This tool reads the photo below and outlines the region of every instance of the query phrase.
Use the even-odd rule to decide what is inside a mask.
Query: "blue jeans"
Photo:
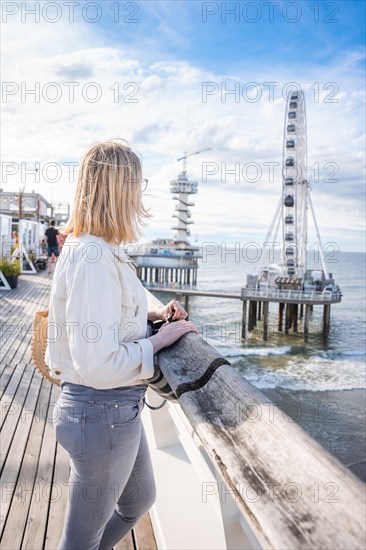
[[[56,257],[60,256],[59,255],[59,253],[58,246],[48,246],[47,249],[48,257],[51,257],[53,252]]]
[[[102,390],[61,381],[62,391],[54,409],[53,418],[57,441],[69,453],[71,469],[68,487],[69,491],[63,531],[58,550],[109,550],[129,532],[137,522],[154,503],[156,496],[156,489],[150,456],[145,433],[140,416],[144,404],[143,399],[147,388],[146,384]]]

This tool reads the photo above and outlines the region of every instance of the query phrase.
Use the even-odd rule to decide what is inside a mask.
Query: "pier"
[[[261,290],[249,288],[243,288],[241,291],[241,298],[243,302],[242,325],[242,338],[246,337],[247,331],[253,330],[263,315],[263,339],[268,341],[268,330],[269,308],[269,303],[278,303],[278,331],[289,334],[291,327],[295,334],[298,330],[298,321],[304,318],[303,327],[304,340],[307,341],[309,334],[309,323],[314,305],[319,305],[323,307],[323,327],[322,332],[325,337],[329,336],[330,318],[330,310],[331,304],[338,303],[342,300],[340,292],[333,293],[329,292],[324,293],[308,292],[290,289],[284,290],[269,288]]]
[[[191,289],[175,286],[157,285],[146,285],[146,290],[169,294],[173,294],[175,298],[183,303],[187,312],[189,312],[189,296],[212,297],[242,300],[241,338],[245,339],[257,326],[258,322],[262,322],[262,336],[264,341],[268,340],[269,332],[269,303],[278,303],[278,331],[289,335],[291,328],[293,333],[298,333],[298,322],[303,320],[303,337],[306,342],[309,336],[309,325],[314,306],[323,306],[322,334],[325,338],[329,335],[330,319],[330,305],[341,302],[341,294],[328,292],[324,293],[298,291],[289,289],[284,290],[269,288],[259,290],[251,288],[242,288],[240,292],[207,291],[196,289]]]
[[[273,549],[362,549],[365,544],[365,485],[238,373],[227,360],[197,334],[189,333],[172,346],[159,352],[158,361],[170,385],[179,395],[179,403],[167,403],[159,410],[144,409],[142,413],[149,444],[157,487],[157,500],[151,510],[117,546],[115,550],[174,550]],[[59,541],[68,493],[69,462],[67,453],[56,443],[52,423],[52,408],[60,392],[35,370],[29,358],[33,312],[47,308],[51,279],[44,272],[22,276],[17,289],[0,293],[4,318],[2,324],[2,375],[1,379],[2,465],[1,545],[3,549],[55,550]],[[146,401],[153,406],[161,405],[161,398],[149,388]],[[147,290],[151,308],[161,303]],[[242,299],[235,294],[227,295],[233,299]]]
[[[196,257],[191,258],[191,262],[179,262],[179,257],[174,256],[169,263],[169,258],[150,257],[143,256],[141,258],[136,266],[137,276],[146,284],[168,284],[173,283],[196,286],[197,282],[197,274],[198,266]],[[162,265],[157,265],[159,258]],[[179,263],[183,263],[184,267],[179,265]]]

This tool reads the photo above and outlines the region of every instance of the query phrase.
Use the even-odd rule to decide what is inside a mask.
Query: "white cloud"
[[[356,65],[360,58],[359,52],[350,52],[335,66],[314,68],[292,75],[283,67],[235,68],[236,75],[214,74],[190,62],[158,60],[151,64],[135,43],[132,49],[105,45],[93,26],[60,24],[56,27],[45,24],[31,25],[11,22],[6,25],[4,39],[3,80],[30,88],[39,82],[41,94],[38,104],[30,95],[25,102],[20,102],[20,93],[10,97],[2,106],[7,135],[3,143],[4,160],[27,163],[78,160],[90,143],[111,138],[126,138],[143,156],[145,174],[150,180],[148,192],[157,198],[146,196],[146,203],[151,206],[154,217],[144,235],[173,234],[170,228],[174,221],[170,216],[174,206],[169,190],[169,181],[176,177],[180,167],[176,159],[182,152],[211,147],[212,151],[188,161],[191,178],[202,181],[202,162],[212,162],[231,170],[239,161],[241,169],[248,163],[258,163],[264,173],[258,182],[241,181],[238,185],[232,175],[224,184],[218,174],[199,185],[199,192],[194,198],[192,236],[226,234],[231,241],[264,237],[280,193],[281,170],[275,169],[275,181],[271,182],[263,162],[282,162],[282,135],[285,104],[281,92],[286,82],[296,81],[303,85],[307,100],[309,164],[319,163],[321,179],[330,174],[323,166],[333,161],[339,165],[338,184],[321,181],[313,187],[314,201],[321,225],[327,230],[322,239],[340,238],[343,249],[361,245],[362,213],[359,205],[363,182],[363,154],[364,132],[361,81]],[[236,81],[240,81],[240,93],[245,82],[276,82],[274,102],[269,101],[269,90],[264,85],[261,100],[253,103],[240,97],[239,103],[229,94],[223,103],[220,90],[202,102],[202,82],[226,83],[228,90]],[[75,183],[69,183],[66,170],[60,182],[26,180],[28,190],[36,188],[49,200],[71,202]],[[42,97],[42,93],[51,95],[57,89],[47,88],[49,82],[58,82],[61,99],[54,103]],[[4,190],[20,186],[19,173],[3,184]],[[68,82],[75,82],[75,101],[70,103]],[[123,102],[114,103],[117,82]],[[89,100],[98,89],[102,94],[95,104]],[[344,230],[351,229],[356,233],[357,245]],[[347,199],[348,182],[352,182],[352,195]],[[339,99],[337,103],[325,103],[330,98]],[[338,87],[338,94],[330,95]]]

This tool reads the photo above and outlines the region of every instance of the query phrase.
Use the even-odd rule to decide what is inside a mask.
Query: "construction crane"
[[[184,156],[177,159],[179,161],[183,160],[183,173],[186,174],[187,164],[187,158],[191,156],[199,154],[203,152],[211,150],[211,148],[205,148],[207,149],[200,150],[196,152],[190,153],[184,152]]]

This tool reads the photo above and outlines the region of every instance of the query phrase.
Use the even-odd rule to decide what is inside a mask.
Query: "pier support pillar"
[[[258,302],[256,301],[254,301],[253,304],[253,327],[256,327],[257,323],[257,306]]]
[[[253,301],[249,301],[249,310],[248,327],[248,331],[252,331],[255,326],[255,302]]]
[[[305,306],[305,310],[304,329],[304,340],[306,341],[308,340],[309,326],[309,322],[311,310],[311,305],[307,304]]]
[[[330,308],[331,308],[330,304],[324,304],[323,311],[323,334],[326,338],[329,334],[330,320]]]
[[[297,333],[298,327],[298,304],[293,304],[293,329],[294,333]]]
[[[294,304],[290,304],[289,307],[289,329],[291,329],[293,324],[293,312]]]
[[[288,335],[291,322],[290,315],[290,308],[291,304],[287,303],[286,306],[285,324],[285,334]]]
[[[258,314],[257,316],[259,322],[261,320],[261,316],[262,302],[258,302],[257,305],[258,303]]]
[[[304,305],[304,304],[301,304],[300,307],[300,315],[299,317],[301,321],[303,319]]]
[[[281,302],[279,304],[279,308],[278,325],[278,331],[281,332],[283,331],[283,315],[285,304]]]
[[[263,338],[266,342],[268,339],[268,318],[269,306],[269,302],[263,302]]]
[[[246,337],[246,324],[247,306],[247,300],[243,300],[242,313],[242,325],[241,336],[244,340]]]

